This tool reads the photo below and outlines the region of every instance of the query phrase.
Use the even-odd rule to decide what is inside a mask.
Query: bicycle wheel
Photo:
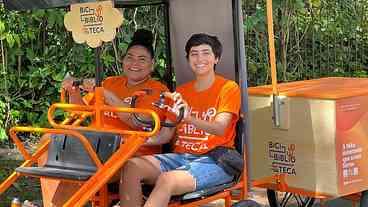
[[[242,200],[238,202],[233,204],[231,207],[261,207],[261,205],[255,201],[251,200]]]
[[[274,190],[268,189],[267,190],[267,195],[270,207],[285,207],[289,206],[302,207],[312,207],[314,203],[315,199],[313,198],[299,195],[288,192],[278,192]]]
[[[364,190],[366,191],[362,191],[361,197],[360,204],[361,207],[365,207],[368,206],[368,190]]]

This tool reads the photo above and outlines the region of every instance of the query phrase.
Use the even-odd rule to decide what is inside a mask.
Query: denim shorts
[[[160,167],[161,172],[167,172],[173,170],[184,170],[191,174],[194,178],[196,182],[196,191],[204,189],[210,187],[222,184],[231,182],[233,180],[233,176],[228,175],[222,168],[217,165],[213,159],[207,156],[203,155],[183,154],[170,153],[166,154],[162,154],[154,155],[160,162]]]

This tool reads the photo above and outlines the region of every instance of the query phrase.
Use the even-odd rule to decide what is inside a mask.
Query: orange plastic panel
[[[363,95],[368,94],[368,78],[351,78],[333,77],[325,78],[302,81],[298,81],[286,83],[278,84],[279,95],[291,97],[301,97],[323,99],[332,99],[332,100],[350,97]],[[272,95],[272,85],[265,85],[263,86],[252,87],[248,88],[248,93],[251,95]]]

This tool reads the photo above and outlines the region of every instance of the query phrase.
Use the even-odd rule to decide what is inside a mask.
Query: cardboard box
[[[270,176],[274,174],[283,173],[287,174],[287,184],[292,187],[330,195],[334,197],[338,197],[368,189],[368,79],[358,78],[324,78],[320,79],[287,83],[278,85],[282,104],[280,106],[280,127],[275,127],[272,120],[272,86],[252,87],[248,89],[249,95],[249,123],[250,127],[249,146],[250,177],[253,181]]]

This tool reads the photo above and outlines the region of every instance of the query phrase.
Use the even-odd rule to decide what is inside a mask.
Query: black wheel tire
[[[314,203],[315,199],[310,197],[306,197],[291,193],[287,192],[284,195],[281,199],[278,196],[278,192],[270,189],[267,189],[267,195],[270,207],[285,207],[290,203],[296,203],[298,207],[312,207]]]
[[[252,200],[244,200],[240,201],[232,205],[232,207],[260,207],[262,206],[258,203]]]
[[[360,207],[368,207],[368,190],[364,191],[363,191],[361,195],[360,202]]]

